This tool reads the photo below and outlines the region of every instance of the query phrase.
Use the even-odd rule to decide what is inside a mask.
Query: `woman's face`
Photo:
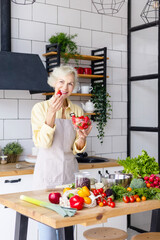
[[[75,82],[74,74],[68,74],[68,75],[61,77],[57,80],[54,87],[55,87],[55,93],[59,92],[57,91],[59,90],[61,91],[64,98],[66,98],[71,95],[72,92],[74,88]]]

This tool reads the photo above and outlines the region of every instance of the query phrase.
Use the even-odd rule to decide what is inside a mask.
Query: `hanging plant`
[[[112,107],[109,100],[110,96],[107,92],[106,94],[106,89],[103,84],[104,83],[98,83],[93,85],[93,89],[92,94],[94,95],[91,99],[91,100],[94,104],[96,116],[95,115],[94,119],[97,123],[98,134],[97,136],[99,139],[101,144],[103,143],[104,131],[105,127],[107,123],[108,119],[110,119],[111,111],[112,111]]]
[[[55,35],[51,36],[51,38],[49,40],[50,43],[52,44],[56,43],[60,45],[61,55],[61,56],[63,59],[65,64],[67,64],[70,58],[74,56],[75,54],[80,56],[79,52],[77,50],[78,48],[76,44],[73,40],[76,36],[77,38],[77,34],[73,35],[68,35],[65,33],[59,32],[61,33],[56,33]],[[78,61],[79,60],[75,59],[76,64],[78,65]]]

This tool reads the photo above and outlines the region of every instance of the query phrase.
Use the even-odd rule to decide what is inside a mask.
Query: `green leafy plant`
[[[76,44],[73,40],[77,35],[78,34],[72,35],[68,35],[65,33],[59,32],[61,33],[56,33],[55,35],[51,36],[51,39],[50,37],[49,42],[53,44],[56,43],[60,45],[61,51],[61,57],[63,58],[65,63],[67,63],[71,57],[73,57],[75,54],[80,56],[80,55],[77,50],[78,48]],[[76,64],[78,65],[78,61],[79,60],[75,59]],[[68,54],[65,54],[66,53]]]
[[[103,83],[98,83],[93,85],[93,90],[92,92],[93,96],[91,99],[92,102],[94,103],[95,111],[94,111],[96,114],[94,119],[97,123],[98,134],[97,136],[102,144],[103,142],[104,132],[105,134],[104,130],[107,123],[108,119],[110,119],[111,112],[112,110],[109,98],[111,98],[110,97],[109,93],[106,93],[106,89],[104,87]]]
[[[21,154],[23,151],[23,149],[20,144],[16,142],[11,142],[13,143],[9,143],[2,149],[4,154],[7,155],[13,155],[11,154],[17,155]]]
[[[125,167],[124,168],[123,172],[126,173],[132,174],[134,178],[142,177],[143,179],[145,176],[149,176],[152,174],[158,174],[160,170],[159,167],[158,163],[156,162],[154,157],[150,157],[147,153],[146,151],[142,150],[142,154],[137,157],[133,158],[128,157],[124,160],[118,160],[118,162],[121,166]]]

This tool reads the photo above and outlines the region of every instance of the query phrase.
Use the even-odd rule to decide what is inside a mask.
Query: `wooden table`
[[[36,206],[32,204],[20,200],[20,195],[24,195],[44,201],[48,201],[48,196],[49,192],[43,191],[32,191],[28,192],[9,194],[0,195],[0,204],[1,204],[16,211],[17,213],[16,221],[15,240],[26,240],[28,220],[29,217],[37,221],[45,224],[54,228],[58,228],[72,226],[78,224],[84,225],[85,226],[97,224],[101,223],[106,222],[108,218],[136,213],[150,210],[159,209],[160,207],[160,200],[148,200],[140,203],[136,202],[127,204],[122,202],[117,202],[115,208],[111,208],[107,206],[105,207],[100,207],[98,206],[94,208],[85,208],[82,210],[77,212],[74,217],[64,217],[64,218],[53,211],[45,208]]]

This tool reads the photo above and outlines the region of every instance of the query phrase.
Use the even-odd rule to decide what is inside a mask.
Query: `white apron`
[[[66,184],[74,182],[74,173],[78,171],[78,164],[76,159],[73,154],[72,149],[73,144],[75,140],[76,133],[73,127],[71,120],[65,119],[55,119],[56,128],[54,134],[53,145],[49,148],[40,148],[39,151],[34,172],[34,176],[33,183],[34,189],[51,189],[58,185]]]

